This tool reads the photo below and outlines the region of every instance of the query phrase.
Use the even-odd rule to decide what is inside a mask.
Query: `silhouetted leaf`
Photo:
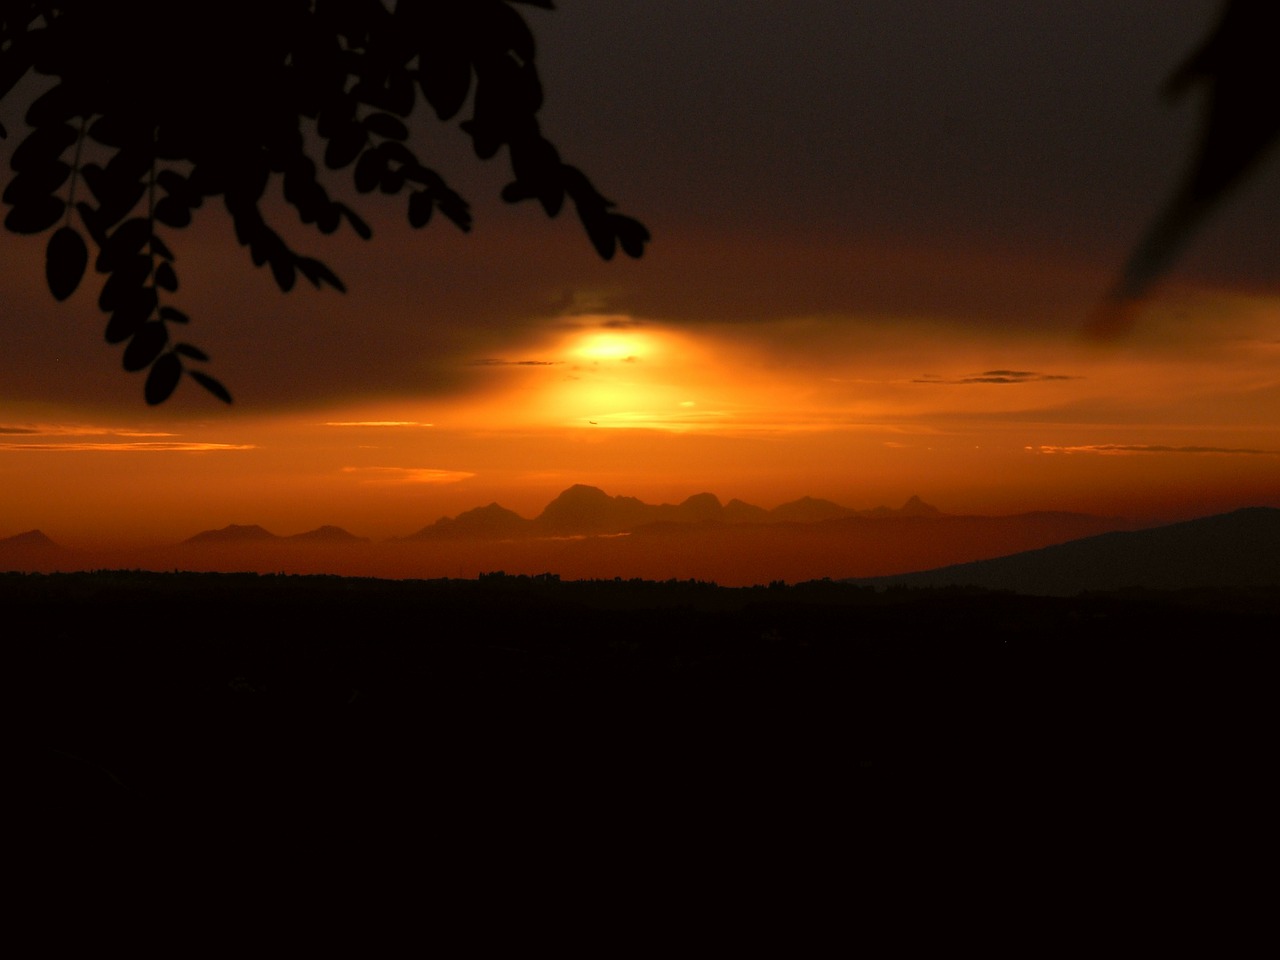
[[[329,99],[321,110],[317,120],[317,131],[324,139],[331,139],[353,123],[356,112],[356,101],[345,92]]]
[[[136,371],[144,369],[154,362],[164,348],[168,340],[167,328],[162,321],[149,321],[141,325],[129,342],[123,354],[123,366],[128,371]]]
[[[42,194],[52,194],[68,179],[71,169],[69,165],[60,161],[55,160],[42,165],[32,167],[14,177],[4,191],[3,198],[6,203],[12,204],[26,197]]]
[[[503,188],[500,195],[505,202],[512,204],[535,198],[537,194],[530,184],[520,181],[513,181]]]
[[[186,314],[179,310],[170,306],[164,306],[159,308],[159,314],[162,319],[170,322],[185,323],[189,323],[189,318]]]
[[[112,312],[105,331],[105,338],[108,343],[118,343],[132,337],[144,323],[148,321],[156,309],[157,297],[154,289],[147,287],[134,289]]]
[[[316,219],[317,228],[324,234],[332,234],[337,230],[341,222],[340,214],[336,204],[326,200],[326,203],[317,210]]]
[[[372,231],[364,221],[348,207],[344,204],[338,203],[335,206],[341,215],[346,219],[361,238],[368,240],[372,237]]]
[[[184,371],[181,362],[176,354],[169,352],[161,355],[152,366],[144,385],[144,398],[149,405],[158,405],[168,399],[176,387]]]
[[[649,242],[651,238],[648,230],[639,222],[632,218],[612,213],[611,217],[614,231],[623,250],[626,254],[636,259],[643,255],[645,244]]]
[[[367,145],[368,141],[367,133],[359,123],[351,122],[344,127],[330,139],[325,151],[324,159],[326,166],[332,169],[343,169],[358,158]]]
[[[320,261],[309,257],[300,257],[294,262],[299,271],[303,273],[314,286],[319,288],[324,282],[341,292],[346,292],[345,286],[336,274]]]
[[[129,258],[137,256],[142,249],[152,238],[152,225],[148,219],[139,217],[127,220],[115,228],[104,242],[100,243],[99,253],[94,267],[101,273],[112,273]]]
[[[409,198],[408,207],[408,219],[411,226],[415,228],[422,228],[429,222],[434,208],[434,204],[429,193],[423,189],[412,193]]]
[[[292,289],[296,281],[295,267],[291,258],[285,254],[279,254],[269,260],[270,265],[275,281],[282,291],[287,293]]]
[[[398,141],[407,140],[409,133],[408,129],[400,119],[390,114],[384,113],[374,113],[364,119],[364,126],[369,132]]]
[[[209,361],[209,356],[202,350],[190,344],[181,342],[174,345],[173,349],[177,353],[194,360],[205,362]]]
[[[10,160],[10,167],[15,171],[20,172],[47,164],[58,159],[65,150],[76,142],[78,134],[75,128],[68,124],[51,124],[32,131],[15,150]]]
[[[357,190],[362,193],[367,193],[375,189],[385,168],[385,158],[379,150],[369,150],[361,155],[354,172],[354,183]]]
[[[105,312],[112,312],[137,290],[142,289],[151,272],[151,259],[144,255],[132,255],[121,261],[103,286],[98,303],[99,309]]]
[[[80,105],[66,83],[59,83],[32,102],[27,111],[25,119],[29,126],[36,128],[69,120],[80,112]]]
[[[51,235],[46,250],[46,279],[52,295],[59,301],[66,300],[75,292],[85,272],[88,258],[88,249],[83,239],[75,229],[63,226]]]
[[[13,232],[21,234],[33,234],[42,232],[55,224],[64,216],[66,205],[60,198],[47,196],[25,197],[13,206],[7,215],[5,221],[6,228]]]
[[[148,136],[148,129],[144,118],[115,115],[98,116],[89,126],[87,132],[92,139],[101,144],[118,148],[124,147]]]
[[[181,228],[189,225],[192,219],[190,208],[179,202],[174,196],[166,196],[157,201],[154,208],[154,215],[156,220],[170,227]]]
[[[160,288],[173,292],[178,289],[178,281],[176,273],[171,265],[167,262],[162,262],[155,268],[154,279],[155,285]]]
[[[131,180],[116,174],[109,174],[93,165],[88,165],[81,170],[83,178],[99,203],[98,212],[106,223],[114,223],[128,214],[137,204],[146,190],[146,185],[138,180]]]
[[[456,47],[451,48],[442,43],[435,43],[432,49],[424,53],[419,68],[418,81],[423,93],[441,121],[451,120],[463,106],[470,91],[472,79],[472,67],[469,59],[462,50]]]
[[[168,246],[156,235],[152,234],[150,241],[150,246],[153,253],[170,261],[177,259]]]
[[[200,385],[219,399],[228,404],[233,402],[231,394],[218,380],[198,370],[188,370],[187,373]]]
[[[100,246],[107,241],[107,229],[110,225],[105,223],[97,209],[82,201],[75,203],[75,208],[94,242]]]

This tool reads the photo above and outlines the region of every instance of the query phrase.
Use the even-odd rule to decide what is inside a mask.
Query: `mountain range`
[[[406,541],[461,538],[508,539],[531,537],[580,536],[628,533],[652,524],[730,524],[813,523],[846,518],[940,517],[944,514],[913,495],[900,509],[881,507],[866,511],[853,510],[830,501],[806,496],[768,510],[733,498],[725,505],[712,493],[698,493],[677,504],[648,504],[629,496],[611,496],[595,486],[579,484],[569,487],[548,504],[538,516],[529,520],[495,503],[464,512],[455,517],[444,517],[402,539]]]
[[[258,525],[233,525],[201,532],[171,546],[90,554],[61,547],[37,530],[0,540],[0,570],[165,569],[316,573],[393,578],[472,578],[487,571],[533,574],[553,572],[567,579],[700,579],[728,586],[838,578],[862,583],[920,585],[961,583],[1044,594],[1127,585],[1245,584],[1277,581],[1275,508],[1258,508],[1147,532],[1121,518],[1052,511],[1002,516],[951,515],[913,497],[898,508],[855,509],[807,496],[768,510],[735,499],[725,503],[711,493],[698,493],[677,504],[650,504],[579,483],[565,490],[534,518],[526,518],[495,503],[438,520],[407,536],[376,542],[331,525],[281,537]]]

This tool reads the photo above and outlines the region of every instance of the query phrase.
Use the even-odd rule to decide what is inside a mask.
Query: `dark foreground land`
[[[1051,797],[1076,812],[1056,830],[1121,803],[1129,788],[1158,785],[1150,795],[1246,794],[1270,776],[1274,649],[1280,633],[1280,600],[1275,591],[1102,594],[1055,598],[956,590],[885,590],[828,582],[738,590],[698,582],[582,581],[490,575],[474,581],[383,581],[317,577],[103,572],[59,575],[0,575],[10,676],[19,696],[17,785],[53,837],[103,833],[128,841],[161,825],[179,849],[214,830],[259,847],[290,831],[327,850],[340,841],[385,853],[420,848],[482,864],[536,841],[546,857],[589,848],[616,859],[622,844],[639,857],[676,837],[684,847],[721,844],[746,856],[768,842],[826,848],[884,832],[865,812],[868,801],[916,804],[927,822],[978,795],[1013,816]]]

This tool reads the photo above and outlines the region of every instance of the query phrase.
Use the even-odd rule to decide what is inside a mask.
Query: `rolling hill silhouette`
[[[849,582],[882,586],[932,587],[954,585],[1050,596],[1068,596],[1083,592],[1139,588],[1167,590],[1202,588],[1280,586],[1280,508],[1256,507],[1140,531],[1111,532],[1017,554],[913,573],[873,578],[851,578]]]
[[[183,541],[181,545],[235,545],[281,543],[367,543],[369,538],[357,536],[338,526],[325,525],[306,532],[283,537],[272,533],[258,525],[243,525],[232,524],[220,529],[203,531]]]

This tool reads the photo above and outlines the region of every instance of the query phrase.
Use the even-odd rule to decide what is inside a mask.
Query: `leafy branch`
[[[226,0],[218,4],[174,4],[168,0],[7,0],[0,13],[0,101],[30,72],[57,79],[25,112],[30,131],[13,153],[4,226],[17,234],[49,234],[45,273],[52,296],[65,301],[79,287],[95,247],[94,269],[105,277],[98,306],[107,315],[106,340],[124,346],[123,366],[147,373],[144,395],[149,404],[162,403],[186,374],[225,403],[232,399],[223,384],[194,366],[209,359],[198,347],[171,339],[170,324],[186,324],[188,316],[169,301],[179,288],[175,256],[158,229],[183,230],[206,199],[221,198],[255,267],[267,266],[281,291],[292,291],[299,274],[314,286],[346,290],[338,276],[322,262],[294,251],[266,219],[260,203],[274,177],[302,222],[330,235],[345,225],[366,240],[373,232],[357,212],[328,194],[302,128],[312,125],[324,147],[318,160],[330,171],[348,170],[359,194],[405,195],[408,223],[420,229],[438,212],[464,232],[472,227],[469,205],[414,151],[411,126],[421,96],[440,122],[452,121],[470,100],[473,115],[459,124],[481,160],[507,151],[513,179],[501,192],[507,202],[536,200],[551,218],[570,200],[597,254],[640,256],[650,238],[645,226],[621,213],[542,136],[536,116],[543,103],[532,34],[511,0],[400,0],[389,8],[380,0]],[[75,198],[81,182],[89,198]]]

